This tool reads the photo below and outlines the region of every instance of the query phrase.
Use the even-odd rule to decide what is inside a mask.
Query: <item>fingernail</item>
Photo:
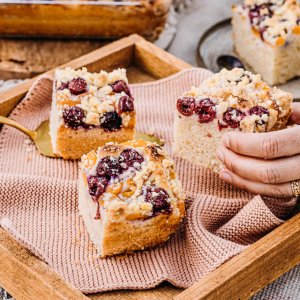
[[[226,134],[224,134],[222,138],[222,141],[225,147],[229,148],[230,144],[229,143],[229,136]]]
[[[220,178],[225,181],[229,183],[233,182],[232,181],[232,178],[230,174],[225,170],[221,170],[223,171],[220,171]]]
[[[224,155],[222,151],[223,150],[218,149],[216,154],[218,159],[222,162],[224,162]]]

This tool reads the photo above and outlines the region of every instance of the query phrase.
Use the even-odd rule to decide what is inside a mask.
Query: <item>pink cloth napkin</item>
[[[39,155],[33,144],[29,144],[25,135],[10,127],[4,125],[0,137],[0,224],[36,255],[45,261],[66,280],[85,293],[119,289],[144,289],[153,287],[166,280],[179,287],[187,287],[210,272],[282,223],[281,219],[287,217],[295,205],[295,199],[289,200],[263,199],[259,196],[244,192],[224,183],[212,172],[175,157],[177,169],[187,195],[187,215],[178,232],[166,243],[151,250],[138,252],[131,255],[99,259],[81,218],[78,214],[77,190],[78,167],[77,162],[48,158]],[[166,140],[166,149],[171,153],[173,118],[176,100],[181,94],[210,76],[211,72],[201,69],[189,69],[167,78],[152,83],[132,85],[131,88],[136,100],[138,119],[138,130],[145,132],[152,130],[159,136]],[[32,129],[48,118],[50,109],[52,86],[52,78],[44,77],[36,82],[26,97],[11,114],[11,118]]]

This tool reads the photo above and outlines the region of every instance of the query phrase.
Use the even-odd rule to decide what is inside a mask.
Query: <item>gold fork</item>
[[[5,124],[13,127],[21,131],[31,138],[31,139],[35,144],[38,151],[43,155],[49,157],[58,157],[53,152],[49,130],[49,119],[43,122],[34,130],[30,130],[26,128],[18,123],[6,117],[0,116],[0,124]],[[155,142],[161,146],[165,143],[156,136],[138,132],[136,132],[135,139],[142,139],[148,141]]]

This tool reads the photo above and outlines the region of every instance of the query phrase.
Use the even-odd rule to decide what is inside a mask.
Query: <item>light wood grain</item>
[[[191,68],[191,65],[190,65],[159,48],[158,49],[155,45],[141,39],[135,43],[134,62],[140,69],[145,70],[150,74],[156,78],[162,78],[167,77],[182,70],[187,68]]]
[[[14,240],[7,232],[0,228],[0,285],[12,294],[17,299],[41,299],[45,300],[60,299],[74,299],[83,300],[88,298],[67,283],[57,274],[53,272],[47,264],[35,257],[32,253],[21,246],[21,244]]]
[[[300,263],[300,214],[297,215],[264,237],[237,256],[227,262],[210,274],[177,296],[176,300],[200,299],[211,300],[220,299],[224,300],[243,299],[247,299],[255,294],[265,286],[270,283],[295,266]]]
[[[22,79],[31,78],[47,71],[57,66],[70,61],[101,47],[109,42],[91,41],[65,40],[60,40],[56,41],[54,40],[36,39],[32,40],[26,39],[0,39],[0,78],[4,80],[11,79]]]
[[[135,300],[144,299],[155,300],[159,299],[163,300],[171,299],[183,290],[166,283],[165,283],[154,289],[143,291],[121,291],[98,293],[85,296],[67,283],[46,264],[35,256],[18,242],[8,233],[4,230],[0,228],[0,285],[18,299],[41,299],[45,300],[52,299],[86,299],[90,298],[94,300],[104,300],[120,298],[126,300]]]
[[[127,68],[127,73],[128,81],[131,83],[141,83],[155,81],[156,79],[151,75],[145,71],[144,71],[133,65],[132,65]]]
[[[93,300],[109,300],[113,299],[132,300],[168,300],[172,299],[181,292],[184,290],[175,287],[168,283],[164,283],[159,286],[153,289],[137,291],[118,291],[99,293],[93,295],[89,295],[89,298]]]

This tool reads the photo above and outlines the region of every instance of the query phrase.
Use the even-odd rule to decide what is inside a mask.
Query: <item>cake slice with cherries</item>
[[[224,69],[219,73],[206,80],[198,87],[194,87],[180,98],[177,101],[177,107],[175,115],[174,136],[174,152],[179,156],[192,162],[202,166],[207,167],[217,172],[222,168],[222,164],[216,159],[216,150],[220,143],[223,133],[230,131],[237,131],[257,133],[262,132],[266,132],[285,128],[291,112],[292,95],[275,87],[273,88],[261,80],[260,75],[255,75],[242,69],[236,68],[230,71]]]
[[[101,148],[97,152],[92,151],[82,157],[80,165],[79,192],[79,210],[91,239],[102,257],[131,252],[135,250],[142,250],[162,243],[169,239],[170,235],[175,232],[185,213],[184,194],[180,183],[175,172],[173,160],[168,157],[161,147],[154,143],[139,140],[120,144],[110,143]]]
[[[53,91],[52,106],[50,116],[50,132],[53,151],[56,155],[63,157],[65,159],[79,159],[82,155],[94,150],[108,142],[122,142],[134,139],[135,129],[135,113],[134,100],[129,89],[125,69],[119,69],[109,73],[104,71],[97,73],[89,73],[86,68],[75,70],[67,67],[66,69],[57,69],[55,72],[55,78],[53,86]]]
[[[238,5],[233,7],[233,17],[232,21],[235,50],[242,59],[252,68],[254,72],[259,73],[266,82],[272,85],[284,83],[290,79],[300,75],[300,3],[296,0],[246,0],[243,5]]]

